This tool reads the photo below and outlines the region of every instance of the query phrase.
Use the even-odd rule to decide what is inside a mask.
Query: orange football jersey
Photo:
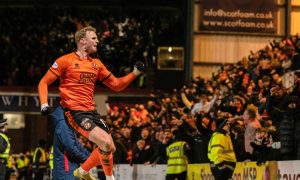
[[[82,59],[74,52],[69,54],[68,54],[61,57],[56,60],[50,69],[50,71],[60,77],[60,84],[59,88],[61,100],[61,105],[66,108],[73,110],[82,110],[86,111],[95,109],[94,98],[94,94],[95,82],[99,79],[100,81],[110,76],[111,72],[103,65],[99,59],[87,58],[89,59]]]

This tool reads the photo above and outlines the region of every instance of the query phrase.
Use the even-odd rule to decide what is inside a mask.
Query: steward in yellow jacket
[[[5,177],[9,175],[6,175],[7,169],[7,165],[11,148],[9,139],[5,133],[6,133],[7,129],[7,120],[5,119],[0,119],[0,180],[6,179],[7,178]]]
[[[28,157],[26,157],[22,152],[18,158],[17,158],[16,162],[18,173],[18,179],[22,179],[24,176],[26,180],[26,178],[29,162],[30,161]]]
[[[35,149],[33,157],[33,168],[34,180],[38,180],[43,179],[44,174],[46,173],[47,163],[47,155],[45,150],[46,148],[46,143],[43,139],[39,141],[39,146]]]
[[[191,149],[190,148],[189,146],[185,141],[181,140],[180,139],[180,134],[178,129],[173,132],[174,136],[174,142],[169,145],[166,149],[167,157],[168,155],[167,168],[167,173],[166,180],[176,180],[174,179],[182,180],[186,180],[187,176],[187,173],[188,159],[186,155],[187,151]]]
[[[227,119],[219,118],[221,119],[216,119],[215,122],[217,128],[215,132],[213,134],[210,140],[208,147],[208,157],[211,162],[211,171],[214,176],[215,180],[224,180],[231,179],[235,168],[236,162],[236,158],[232,143],[229,132],[230,128],[230,125]]]

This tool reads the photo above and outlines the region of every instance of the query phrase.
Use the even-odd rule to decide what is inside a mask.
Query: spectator
[[[125,141],[122,141],[122,135],[120,133],[116,132],[114,132],[112,136],[113,137],[116,148],[116,151],[114,153],[114,160],[113,160],[115,164],[124,164],[128,163],[127,158],[127,154],[129,150],[126,146],[125,143]]]
[[[257,163],[255,163],[259,166],[265,163],[267,160],[271,160],[270,157],[270,152],[272,144],[272,139],[267,133],[266,129],[264,128],[257,128],[255,132],[255,137],[254,141],[249,144],[253,147],[253,155],[256,159]]]
[[[165,164],[167,163],[166,148],[169,144],[169,137],[166,136],[163,130],[162,130],[155,132],[155,140],[156,138],[155,144],[152,145],[154,150],[154,152],[150,159],[145,164],[145,165],[149,165],[149,164],[153,165],[158,164]]]
[[[207,114],[203,116],[199,115],[197,115],[196,119],[197,129],[199,132],[199,134],[197,138],[194,138],[194,142],[192,143],[192,147],[193,157],[190,162],[193,163],[208,163],[210,162],[207,155],[207,149],[209,141],[210,140],[213,133],[215,126],[214,128],[213,118]]]
[[[253,151],[253,149],[250,144],[250,143],[254,141],[255,137],[255,130],[262,127],[259,121],[256,117],[256,113],[254,109],[248,108],[244,111],[243,118],[244,120],[246,125],[245,134],[245,149],[246,153],[248,153],[252,155]]]
[[[299,136],[300,128],[299,121],[300,113],[299,109],[300,103],[299,98],[295,96],[288,96],[285,100],[282,113],[282,118],[279,124],[279,130],[281,146],[281,154],[282,160],[290,160],[299,159],[300,151],[299,145],[300,135]]]
[[[232,134],[233,134],[233,138],[232,139],[234,151],[236,155],[237,161],[240,162],[244,162],[242,161],[246,160],[247,155],[245,149],[245,127],[241,125],[237,124],[238,125],[233,126],[231,130]]]
[[[143,164],[150,160],[150,158],[152,153],[152,149],[150,145],[146,145],[146,141],[142,139],[141,139],[136,142],[136,146],[133,149],[132,153],[133,155],[132,160],[132,164]]]
[[[216,100],[218,95],[216,93],[213,97],[212,100],[209,101],[207,95],[203,94],[199,96],[201,97],[200,98],[198,103],[195,103],[191,111],[191,114],[194,115],[197,113],[204,112],[206,113],[210,111],[210,110],[213,106]]]

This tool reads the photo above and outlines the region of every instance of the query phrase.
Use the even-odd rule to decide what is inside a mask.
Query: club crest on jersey
[[[91,120],[88,118],[84,118],[80,124],[85,130],[89,130],[90,129],[92,125],[91,124]]]
[[[89,130],[91,127],[91,123],[89,122],[85,122],[87,123],[84,123],[83,127],[84,125],[84,129]]]
[[[74,66],[74,68],[78,69],[79,68],[79,64],[77,62]]]
[[[55,69],[58,68],[58,65],[55,61],[54,64],[51,66]]]
[[[92,64],[93,68],[98,69],[99,65],[98,67],[98,64],[94,63]]]

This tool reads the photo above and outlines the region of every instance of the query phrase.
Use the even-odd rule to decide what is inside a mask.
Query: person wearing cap
[[[4,180],[5,179],[6,171],[6,164],[9,156],[10,150],[10,144],[9,139],[5,133],[6,133],[7,129],[7,119],[0,119],[0,180]]]
[[[220,119],[215,119],[215,121],[216,129],[211,138],[209,142],[208,149],[208,157],[211,162],[210,165],[211,171],[215,179],[216,180],[220,180],[231,179],[235,168],[236,162],[236,156],[233,147],[229,132],[230,132],[230,124],[227,119],[223,118],[218,118]]]

